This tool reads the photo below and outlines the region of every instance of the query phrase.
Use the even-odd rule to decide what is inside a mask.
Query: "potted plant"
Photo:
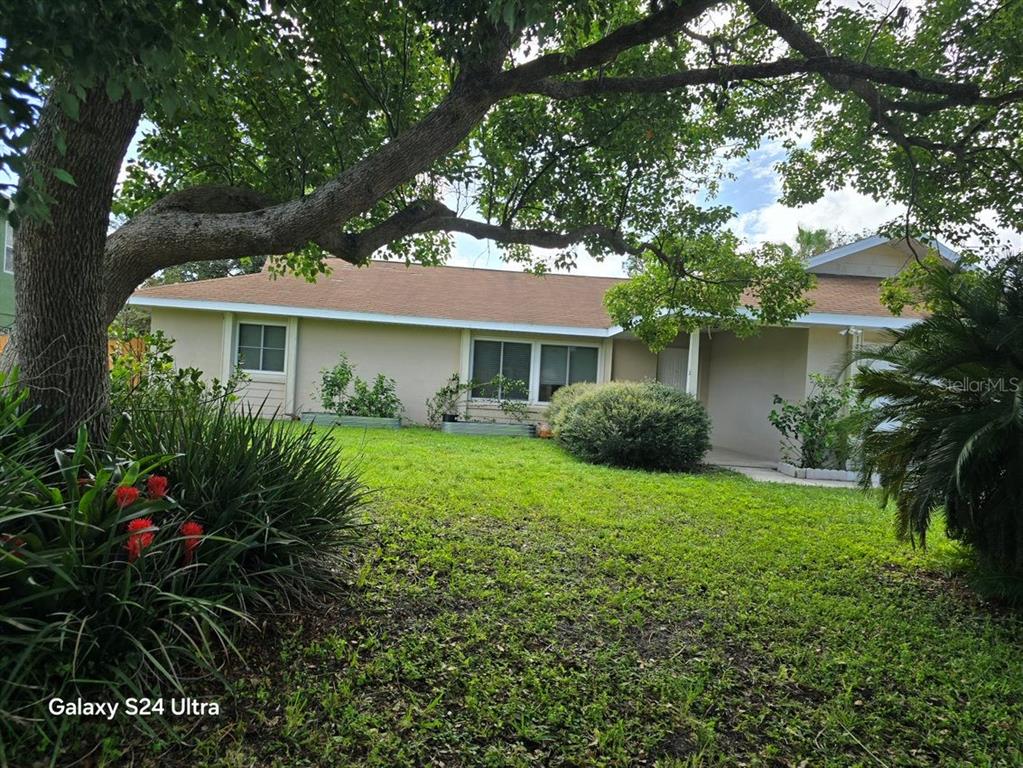
[[[535,426],[524,422],[530,414],[528,402],[524,397],[528,390],[525,382],[508,379],[500,375],[482,385],[478,385],[471,381],[462,383],[456,374],[449,379],[447,392],[453,396],[446,408],[454,413],[463,394],[479,386],[490,388],[507,396],[497,398],[492,402],[509,421],[501,423],[493,419],[487,420],[473,419],[468,416],[468,401],[465,402],[465,415],[460,419],[441,419],[440,426],[442,431],[459,434],[519,436],[535,436]],[[438,407],[441,403],[435,399],[434,408]]]
[[[456,372],[451,375],[447,381],[434,395],[426,401],[427,419],[430,426],[436,428],[445,423],[454,423],[460,420],[459,408],[466,394],[474,388],[475,384],[471,380],[462,382],[460,375]],[[460,418],[468,418],[464,416]]]

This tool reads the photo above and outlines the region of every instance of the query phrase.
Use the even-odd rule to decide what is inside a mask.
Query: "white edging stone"
[[[859,483],[859,473],[854,471],[835,469],[805,468],[796,466],[780,460],[777,466],[777,472],[791,477],[812,480],[826,480]],[[878,487],[880,483],[878,475],[874,474],[871,479],[872,486]]]

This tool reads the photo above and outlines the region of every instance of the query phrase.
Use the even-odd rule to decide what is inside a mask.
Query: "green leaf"
[[[67,170],[60,168],[54,168],[53,173],[56,178],[62,182],[76,188],[77,184],[74,178]]]
[[[111,78],[106,81],[105,88],[108,98],[113,102],[117,102],[123,97],[125,90],[125,85],[122,79],[116,78]]]
[[[80,103],[74,94],[62,89],[56,91],[56,97],[60,104],[63,110],[73,121],[78,121],[80,112]]]

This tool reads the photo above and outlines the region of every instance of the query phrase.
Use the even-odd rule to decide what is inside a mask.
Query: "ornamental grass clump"
[[[700,462],[709,448],[710,420],[703,406],[693,397],[656,383],[616,382],[572,390],[560,399],[555,395],[555,415],[552,426],[556,440],[572,454],[588,462],[632,468],[671,471],[691,470]]]

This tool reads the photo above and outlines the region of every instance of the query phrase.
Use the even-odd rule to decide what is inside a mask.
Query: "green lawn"
[[[925,553],[894,541],[890,516],[860,492],[757,483],[732,474],[666,475],[592,467],[569,458],[548,441],[504,438],[468,438],[412,429],[398,432],[339,430],[336,437],[362,456],[366,481],[377,490],[369,546],[353,575],[352,594],[339,595],[336,608],[300,626],[295,617],[279,616],[288,638],[265,647],[220,721],[192,733],[196,748],[167,754],[191,765],[243,766],[696,765],[985,765],[1023,763],[1023,633],[1018,620],[983,605],[949,572],[955,549],[938,535]]]

